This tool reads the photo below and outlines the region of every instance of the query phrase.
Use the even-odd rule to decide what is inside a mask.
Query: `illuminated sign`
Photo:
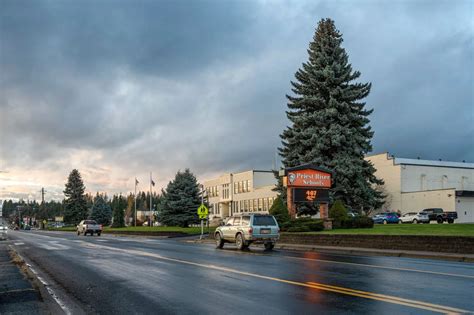
[[[294,202],[329,202],[329,190],[325,189],[311,189],[297,188],[293,190],[295,191],[293,196]]]
[[[296,170],[288,172],[287,177],[287,183],[288,187],[314,187],[331,188],[331,174],[329,173],[311,169],[306,169],[304,170]]]

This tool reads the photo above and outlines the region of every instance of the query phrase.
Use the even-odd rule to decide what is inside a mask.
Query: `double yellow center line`
[[[352,289],[313,282],[301,282],[282,279],[238,270],[226,267],[214,265],[167,257],[157,254],[136,250],[124,249],[87,243],[82,246],[93,248],[98,248],[135,255],[154,258],[166,261],[183,264],[226,272],[236,274],[288,284],[303,287],[352,296],[368,299],[381,301],[394,304],[446,314],[456,314],[469,313],[469,311],[451,307],[402,298]]]

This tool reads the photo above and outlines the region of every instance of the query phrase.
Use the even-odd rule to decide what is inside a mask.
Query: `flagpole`
[[[150,208],[149,221],[149,225],[151,228],[152,218],[151,220],[152,212],[152,205],[153,207],[152,200],[152,172],[150,172]]]
[[[136,212],[137,204],[137,195],[136,197],[137,191],[136,193],[137,187],[137,180],[135,176],[135,192],[134,199],[135,203],[134,210],[134,224],[136,228],[137,211]]]

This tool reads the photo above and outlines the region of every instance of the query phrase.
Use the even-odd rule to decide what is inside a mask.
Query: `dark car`
[[[450,212],[445,211],[441,208],[427,208],[429,209],[425,209],[421,212],[428,214],[429,220],[430,221],[437,221],[437,223],[442,224],[443,222],[454,223],[454,220],[458,219],[457,212],[454,211]]]
[[[374,222],[374,223],[378,224],[401,223],[401,222],[396,212],[390,212],[386,213],[383,213],[375,215],[372,219]]]

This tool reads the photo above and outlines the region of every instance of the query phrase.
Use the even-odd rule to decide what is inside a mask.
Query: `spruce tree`
[[[286,204],[284,204],[283,199],[279,196],[278,196],[273,203],[269,211],[269,213],[275,217],[277,221],[280,226],[285,223],[291,220],[290,219],[290,218]]]
[[[109,225],[111,221],[112,215],[112,210],[106,200],[104,196],[98,194],[94,199],[94,203],[93,204],[90,218],[94,220],[99,224],[105,225]]]
[[[125,209],[127,205],[125,198],[123,198],[121,194],[118,197],[114,195],[114,196],[111,203],[112,204],[113,218],[112,227],[124,227],[125,225]]]
[[[82,220],[86,219],[88,213],[86,201],[84,193],[85,189],[80,173],[77,169],[73,169],[70,174],[68,178],[68,182],[66,183],[64,192],[65,196],[64,205],[64,222],[67,224],[72,224],[76,225]]]
[[[291,123],[281,135],[282,145],[279,149],[284,167],[291,167],[302,164],[311,163],[332,170],[334,179],[331,200],[340,199],[353,209],[359,210],[380,207],[383,202],[383,195],[375,190],[374,186],[384,183],[374,176],[375,168],[363,157],[372,150],[371,139],[374,133],[369,125],[369,116],[373,111],[365,109],[365,99],[371,90],[371,84],[354,82],[360,77],[360,71],[353,71],[345,50],[341,45],[344,40],[331,19],[322,19],[318,24],[315,34],[308,50],[309,58],[295,74],[296,80],[291,82],[293,95],[287,95],[289,109],[286,113]]]
[[[158,216],[158,220],[163,224],[169,226],[176,226],[187,227],[189,224],[198,223],[197,209],[201,203],[200,190],[196,179],[189,169],[187,169],[183,172],[178,171],[173,181],[169,182],[165,191],[163,192],[160,209]]]

